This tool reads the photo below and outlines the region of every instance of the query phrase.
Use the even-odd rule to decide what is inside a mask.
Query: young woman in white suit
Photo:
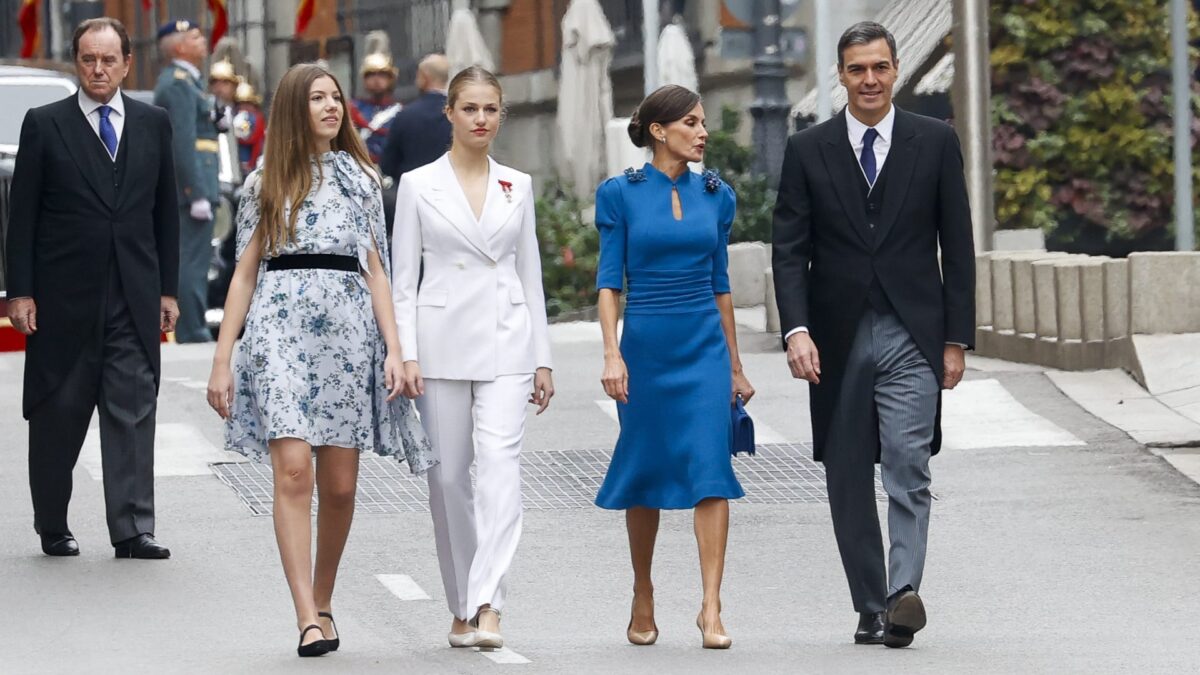
[[[544,412],[554,394],[531,177],[494,161],[487,154],[502,120],[502,90],[494,74],[474,66],[459,73],[449,85],[446,112],[453,129],[451,150],[435,162],[404,174],[398,187],[393,235],[393,295],[404,362],[405,394],[414,396],[439,465],[429,471],[430,504],[442,577],[453,620],[448,640],[453,647],[501,648],[500,613],[504,603],[504,580],[520,537],[522,518],[519,460],[528,401]],[[469,468],[475,461],[477,485],[473,490]]]

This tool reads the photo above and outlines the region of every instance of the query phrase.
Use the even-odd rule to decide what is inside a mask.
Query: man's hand
[[[813,384],[820,384],[820,363],[818,351],[809,334],[803,331],[798,331],[787,338],[787,359],[789,367],[794,378],[806,380]]]
[[[179,311],[176,298],[167,296],[160,296],[160,330],[165,333],[174,332],[176,321],[179,315]]]
[[[191,202],[190,209],[190,215],[193,219],[202,221],[213,220],[212,206],[207,199],[198,199]]]
[[[950,344],[944,346],[944,377],[942,385],[943,389],[949,390],[954,389],[961,380],[965,370],[965,353],[962,346]]]
[[[26,336],[31,335],[37,331],[36,316],[37,311],[35,301],[29,297],[9,299],[7,307],[7,315],[16,330]]]

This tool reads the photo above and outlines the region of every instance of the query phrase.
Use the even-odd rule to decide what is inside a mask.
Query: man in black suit
[[[825,465],[834,530],[859,623],[854,641],[906,647],[927,620],[918,592],[924,565],[930,506],[929,458],[940,449],[940,390],[953,388],[961,379],[974,334],[974,246],[959,143],[947,124],[897,109],[891,101],[898,65],[894,38],[879,24],[865,21],[848,29],[838,42],[839,79],[847,91],[848,107],[834,118],[792,136],[787,145],[773,227],[773,266],[777,300],[792,375],[809,381],[815,457]],[[874,494],[874,463],[881,463],[882,481],[889,498],[888,518],[890,549],[886,568]]]
[[[404,173],[433,162],[449,149],[451,137],[451,128],[445,112],[449,65],[446,57],[440,54],[432,54],[425,57],[418,66],[416,83],[421,95],[402,109],[392,122],[380,165],[383,174],[390,177],[396,185]]]
[[[154,540],[153,455],[157,389],[160,375],[159,331],[172,331],[178,312],[175,296],[178,283],[179,229],[170,126],[166,112],[124,96],[119,88],[131,65],[130,39],[121,23],[108,17],[84,21],[75,31],[72,48],[81,90],[66,99],[28,111],[23,124],[13,180],[7,248],[10,299],[8,311],[14,326],[27,336],[22,414],[29,420],[29,473],[35,525],[45,554],[56,556],[78,555],[79,548],[66,522],[72,475],[94,409],[98,408],[108,530],[117,558],[168,558],[169,550]]]

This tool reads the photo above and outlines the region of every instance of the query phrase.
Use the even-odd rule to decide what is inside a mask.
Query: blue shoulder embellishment
[[[717,170],[709,168],[704,170],[701,176],[704,181],[705,189],[708,193],[713,193],[717,192],[722,183]]]
[[[635,169],[631,167],[625,169],[624,173],[627,179],[631,183],[636,183],[646,181],[646,176],[644,171],[640,169]]]

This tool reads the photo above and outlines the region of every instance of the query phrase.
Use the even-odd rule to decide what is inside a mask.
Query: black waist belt
[[[267,271],[299,269],[325,269],[349,272],[359,272],[359,263],[357,258],[352,256],[332,254],[292,254],[278,256],[267,260]]]

